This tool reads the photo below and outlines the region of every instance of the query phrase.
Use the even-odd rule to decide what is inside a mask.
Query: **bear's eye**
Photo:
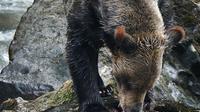
[[[137,47],[136,44],[127,39],[124,39],[120,46],[120,51],[126,54],[130,54],[134,53]]]

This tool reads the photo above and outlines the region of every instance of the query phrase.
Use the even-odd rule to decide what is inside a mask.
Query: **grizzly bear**
[[[143,106],[144,98],[148,90],[152,88],[156,80],[158,79],[161,72],[163,55],[165,48],[169,45],[176,43],[181,40],[184,35],[184,32],[182,28],[177,26],[166,31],[161,14],[159,10],[157,0],[83,0],[80,2],[75,1],[68,15],[68,40],[66,48],[67,54],[67,59],[70,71],[79,103],[79,108],[80,112],[108,112],[98,91],[105,86],[98,72],[98,50],[105,45],[109,48],[112,53],[112,61],[113,69],[112,73],[116,79],[119,96],[120,105],[124,112],[141,112]]]

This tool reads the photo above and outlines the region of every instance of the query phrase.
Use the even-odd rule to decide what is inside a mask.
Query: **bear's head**
[[[115,30],[114,37],[116,41],[116,48],[113,53],[113,75],[115,76],[117,83],[119,95],[120,103],[121,106],[125,112],[140,112],[142,109],[145,96],[148,90],[151,89],[161,73],[163,56],[166,47],[173,45],[181,41],[185,35],[185,33],[182,27],[176,26],[171,28],[165,32],[160,31],[156,32],[142,32],[138,34],[128,34],[125,30],[125,26],[118,26]]]

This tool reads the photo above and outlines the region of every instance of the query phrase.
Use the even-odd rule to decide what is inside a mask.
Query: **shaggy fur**
[[[157,0],[83,0],[80,2],[75,2],[68,16],[69,27],[67,49],[67,57],[71,74],[79,101],[81,112],[107,112],[107,111],[99,94],[99,89],[104,86],[98,72],[98,54],[99,48],[105,44],[111,51],[113,54],[113,74],[116,78],[118,86],[120,103],[125,112],[141,112],[145,95],[148,90],[153,87],[154,83],[160,74],[162,65],[162,59],[166,41],[164,33],[163,21],[157,5]]]

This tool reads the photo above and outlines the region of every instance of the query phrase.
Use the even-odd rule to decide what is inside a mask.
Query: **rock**
[[[51,85],[55,88],[60,87],[65,80],[69,79],[68,69],[65,58],[65,46],[67,39],[66,37],[67,25],[66,17],[64,9],[63,0],[58,0],[54,1],[50,0],[39,0],[34,2],[34,5],[29,8],[29,9],[22,18],[20,24],[17,29],[14,39],[10,47],[10,59],[12,62],[4,69],[0,75],[0,80],[3,80],[7,82],[33,83],[41,83],[41,82],[46,84]]]
[[[30,112],[28,111],[34,112],[38,112],[47,111],[51,110],[51,109],[59,106],[60,107],[65,104],[65,110],[66,112],[70,112],[70,110],[77,110],[77,104],[76,97],[72,89],[72,82],[70,81],[66,81],[61,88],[56,91],[51,92],[44,95],[40,97],[35,100],[31,101],[26,101],[21,98],[17,98],[16,101],[17,101],[17,105],[13,108],[11,109],[17,112]],[[5,110],[9,110],[4,108],[3,108]],[[62,111],[57,111],[60,112]]]
[[[180,102],[186,106],[189,107],[194,107],[198,109],[200,108],[200,103],[199,105],[200,100],[199,93],[200,71],[199,66],[200,68],[199,46],[200,44],[198,40],[199,40],[200,36],[199,34],[200,30],[199,23],[200,25],[200,6],[192,1],[190,0],[160,0],[160,7],[165,23],[167,27],[170,27],[174,25],[178,25],[182,26],[185,30],[187,35],[186,39],[180,44],[179,44],[172,48],[172,51],[168,51],[171,52],[165,58],[165,63],[163,69],[163,74],[157,84],[154,90],[155,92],[159,94],[155,94],[157,101],[164,99],[170,100],[171,101]],[[158,90],[162,91],[160,94]]]
[[[51,92],[40,97],[35,100],[31,101],[26,101],[21,98],[11,99],[13,100],[9,99],[7,102],[6,100],[3,106],[2,105],[3,112],[8,112],[8,110],[11,110],[15,112],[60,112],[77,112],[78,108],[76,96],[73,90],[73,86],[71,81],[68,81],[63,84],[63,85],[59,90]],[[156,111],[154,110],[161,112],[180,112],[178,111],[185,112],[190,112],[190,111],[194,112],[195,109],[190,107],[190,108],[180,103],[171,101],[160,101],[156,103],[156,106],[152,112]],[[106,106],[108,107],[111,112],[116,112],[116,109],[120,109],[118,107],[119,103],[116,98],[116,93],[114,93],[112,97],[105,97],[103,98]],[[116,86],[112,83],[111,82],[112,87],[114,87]]]
[[[174,25],[179,25],[183,27],[186,30],[187,38],[193,40],[193,44],[198,53],[200,54],[200,4],[199,0],[159,0],[159,3],[162,14],[164,18],[165,24],[168,27],[170,27]]]
[[[182,79],[177,76],[179,70],[177,69],[176,69],[167,62],[165,62],[165,65],[164,65],[162,74],[160,78],[157,82],[153,90],[152,95],[153,93],[151,100],[152,98],[152,107],[157,108],[160,104],[170,102],[174,104],[176,104],[176,103],[180,105],[180,104],[186,108],[187,106],[187,108],[200,109],[200,105],[199,103],[200,101],[199,96],[195,96],[197,95],[192,93],[194,92],[190,90],[192,89],[189,89],[189,82],[188,84],[186,80],[184,83],[183,81],[181,85],[175,82],[175,80],[176,80],[180,81],[178,80]],[[184,86],[182,85],[186,85],[186,89]],[[184,112],[186,111],[181,110]],[[164,107],[167,108],[167,107],[168,106]],[[179,108],[178,110],[180,111]],[[187,80],[189,80],[188,78]]]
[[[0,80],[0,90],[3,90],[1,91],[0,92],[0,104],[3,100],[4,101],[10,98],[14,98],[21,97],[26,100],[32,100],[46,93],[54,90],[52,86],[43,84],[29,84],[15,83],[11,83],[1,82]]]

